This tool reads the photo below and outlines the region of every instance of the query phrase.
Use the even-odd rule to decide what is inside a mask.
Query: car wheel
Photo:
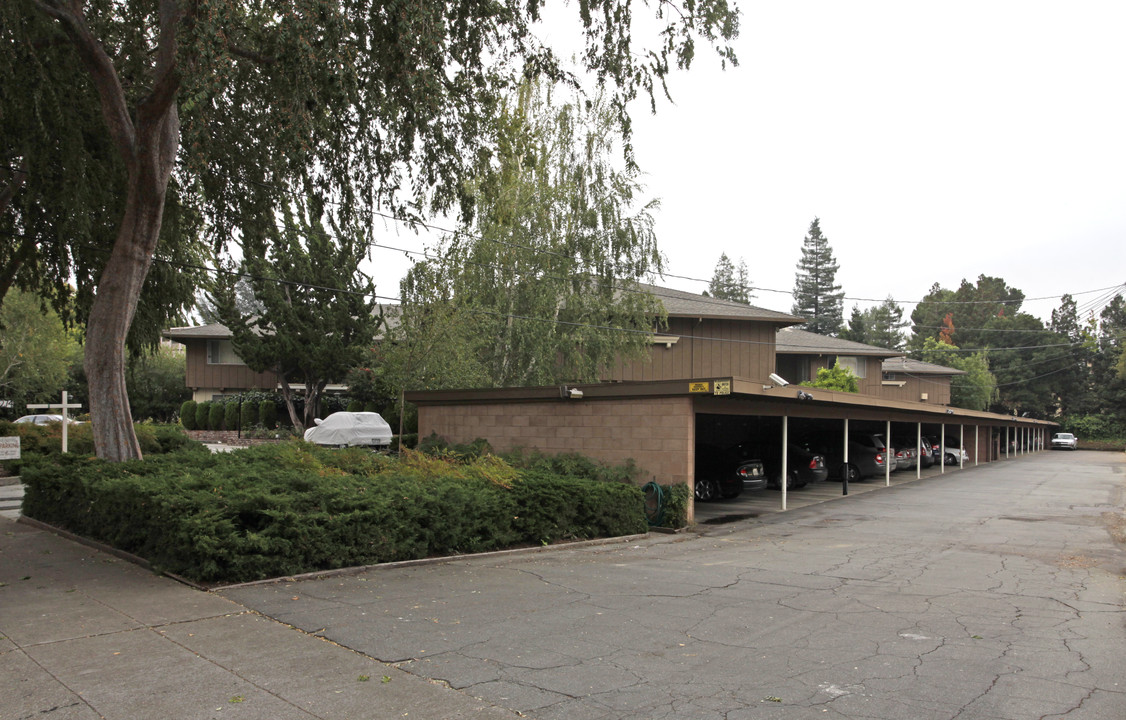
[[[715,484],[709,479],[698,478],[695,482],[695,496],[697,500],[704,502],[711,501],[715,496]]]
[[[803,488],[807,485],[806,481],[802,480],[798,472],[796,470],[790,472],[790,479],[788,485],[788,489],[799,489]]]
[[[844,472],[849,482],[859,482],[861,479],[861,474],[857,466],[850,463],[844,467]]]
[[[945,465],[956,465],[957,461],[956,457],[952,454],[948,453],[945,457]]]

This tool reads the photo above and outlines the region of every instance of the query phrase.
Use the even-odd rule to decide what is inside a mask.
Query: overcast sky
[[[635,110],[635,145],[649,195],[662,201],[656,216],[659,243],[671,274],[709,280],[721,252],[747,262],[758,305],[788,312],[803,237],[816,216],[840,266],[837,278],[849,298],[919,300],[935,282],[950,289],[981,274],[1000,277],[1030,297],[1049,296],[1050,300],[1026,303],[1024,310],[1046,319],[1064,292],[1081,293],[1126,282],[1122,245],[1126,235],[1126,41],[1126,2],[989,2],[825,2],[742,2],[741,34],[736,46],[740,67],[721,71],[715,55],[700,49],[692,69],[669,79],[675,105],[660,103],[655,118],[640,104]],[[382,251],[377,276],[379,294],[393,296],[409,262]],[[668,277],[666,286],[701,292],[707,285]],[[1104,297],[1101,293],[1076,296],[1081,308]],[[420,248],[420,240],[403,235],[404,246]],[[874,304],[850,299],[845,304],[846,320],[853,304]]]

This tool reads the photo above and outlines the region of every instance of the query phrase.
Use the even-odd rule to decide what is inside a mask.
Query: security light
[[[785,386],[791,384],[779,375],[775,373],[771,373],[768,377],[774,383],[779,386]]]

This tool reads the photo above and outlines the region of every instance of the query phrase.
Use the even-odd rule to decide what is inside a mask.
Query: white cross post
[[[61,410],[62,418],[62,444],[61,448],[63,453],[68,453],[68,409],[81,409],[81,404],[68,404],[68,393],[64,390],[62,393],[62,400],[61,404],[29,404],[25,407],[29,409],[57,409]]]

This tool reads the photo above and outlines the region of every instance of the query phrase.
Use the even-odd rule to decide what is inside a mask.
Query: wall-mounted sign
[[[707,393],[711,391],[711,382],[694,382],[689,384],[689,393]]]
[[[16,460],[20,459],[20,436],[12,437],[0,437],[0,460]]]
[[[714,384],[714,395],[730,395],[731,391],[731,380],[717,380]]]

